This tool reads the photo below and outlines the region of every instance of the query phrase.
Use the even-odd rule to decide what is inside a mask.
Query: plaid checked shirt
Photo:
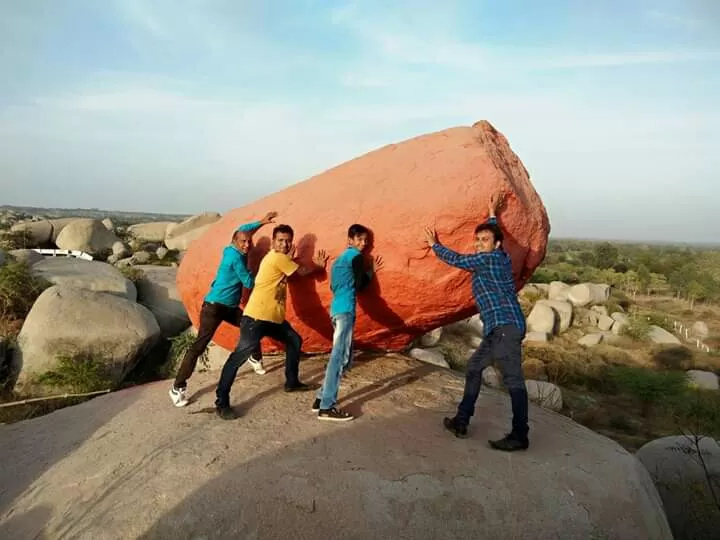
[[[460,254],[436,242],[433,246],[433,251],[441,260],[450,265],[467,271],[472,272],[472,292],[484,325],[484,335],[489,335],[494,328],[503,325],[513,325],[525,333],[526,329],[525,318],[518,301],[513,277],[510,257],[505,251],[498,249],[491,252],[468,254]]]

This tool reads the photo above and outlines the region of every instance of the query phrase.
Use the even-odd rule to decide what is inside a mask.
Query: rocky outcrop
[[[78,219],[73,221],[63,228],[62,232],[58,236],[55,242],[59,249],[77,250],[92,254],[96,254],[107,251],[111,251],[113,246],[119,239],[115,234],[107,229],[100,220],[90,219]]]
[[[668,540],[672,537],[656,490],[646,469],[618,444],[557,414],[530,406],[531,447],[526,455],[509,455],[489,449],[486,439],[504,434],[509,424],[508,396],[483,390],[467,440],[459,441],[442,429],[442,417],[454,409],[462,393],[463,380],[449,371],[392,356],[357,364],[342,384],[343,405],[359,417],[344,426],[320,421],[309,410],[308,394],[283,393],[283,368],[270,370],[264,377],[242,372],[233,388],[233,402],[243,414],[237,421],[222,424],[211,415],[215,392],[195,392],[216,385],[217,374],[196,373],[190,381],[194,402],[181,411],[171,406],[167,394],[169,381],[134,387],[28,421],[0,427],[0,453],[6,466],[0,466],[0,538],[299,538],[418,539],[595,538]],[[323,372],[324,361],[309,358],[301,363],[301,375]]]
[[[127,299],[134,302],[137,298],[137,291],[135,285],[121,274],[118,270],[109,264],[97,261],[88,261],[76,258],[54,257],[49,257],[33,265],[32,273],[56,285],[66,285],[90,291],[113,294]]]
[[[713,372],[698,370],[688,370],[686,374],[688,378],[688,383],[695,388],[706,390],[718,390],[720,387],[718,376]]]
[[[26,221],[18,223],[10,229],[14,232],[25,232],[34,244],[41,245],[56,243],[58,237],[64,228],[71,223],[82,218],[73,217],[56,219],[35,221]],[[65,250],[70,248],[61,248]]]
[[[653,343],[660,344],[669,344],[678,345],[682,343],[676,336],[664,329],[660,327],[655,325],[650,325],[650,331],[648,337]]]
[[[666,514],[676,540],[715,538],[720,530],[720,515],[715,498],[720,491],[720,447],[717,441],[710,437],[697,438],[693,436],[672,436],[655,440],[646,444],[637,451],[637,457],[648,470],[658,490],[663,502]]]
[[[438,344],[442,336],[443,328],[441,327],[428,332],[420,338],[420,345],[423,347],[432,347]]]
[[[556,300],[539,300],[536,305],[542,305],[551,308],[556,313],[557,321],[555,333],[561,333],[568,330],[573,320],[573,305],[566,301]]]
[[[536,304],[532,309],[527,319],[527,327],[530,332],[539,332],[549,334],[554,333],[556,326],[556,311],[551,306],[544,304]]]
[[[154,315],[164,337],[173,337],[178,335],[190,326],[190,322],[177,290],[176,283],[177,269],[163,266],[140,265],[135,267],[142,271],[143,276],[137,281],[138,297],[138,302],[148,308]]]
[[[35,245],[41,245],[49,243],[51,241],[52,231],[52,225],[48,220],[34,222],[26,221],[15,224],[11,228],[11,232],[21,232],[25,234],[30,242]]]
[[[603,333],[592,333],[584,336],[578,339],[577,343],[585,347],[592,347],[598,345],[602,342],[603,338]]]
[[[474,228],[488,216],[485,210],[492,192],[507,192],[506,204],[497,217],[506,235],[505,246],[512,258],[516,287],[521,288],[544,258],[550,226],[544,207],[521,162],[504,137],[484,120],[471,127],[460,127],[426,135],[376,150],[240,209],[229,212],[189,248],[178,273],[178,285],[191,320],[196,324],[202,301],[215,274],[224,247],[238,225],[258,218],[272,209],[279,212],[278,221],[293,226],[298,258],[307,264],[316,249],[326,249],[332,258],[342,253],[347,226],[357,221],[373,229],[373,254],[383,255],[385,265],[372,285],[360,296],[355,334],[358,347],[400,350],[429,330],[466,318],[476,311],[470,290],[470,276],[439,261],[422,242],[422,228],[428,221],[436,226],[442,242],[450,248],[469,251]],[[311,353],[330,350],[332,329],[328,315],[331,294],[326,275],[290,281],[287,318],[304,338],[304,349]],[[251,266],[257,262],[269,240],[270,227],[255,234],[256,248],[250,256]],[[222,327],[216,335],[217,342],[229,348],[237,342],[238,330]],[[356,194],[349,200],[348,189]]]
[[[220,214],[213,212],[206,212],[191,217],[180,223],[172,226],[168,228],[165,239],[165,244],[167,248],[180,251],[184,251],[188,249],[191,243],[204,234],[207,229],[221,218]]]
[[[708,338],[709,334],[709,329],[706,323],[701,321],[696,321],[691,328],[691,336],[698,339],[703,340]]]
[[[562,282],[554,281],[549,284],[548,295],[548,299],[550,300],[567,301],[570,290],[570,286]]]
[[[543,407],[554,411],[558,411],[562,410],[563,404],[562,394],[560,388],[554,384],[545,381],[527,380],[526,385],[529,399],[534,402]]]
[[[408,353],[411,357],[422,362],[449,369],[450,367],[442,352],[436,348],[420,349],[422,348],[413,348]]]
[[[176,225],[176,222],[164,221],[158,221],[160,222],[141,223],[132,225],[128,227],[127,232],[133,238],[142,242],[163,242],[167,233],[169,227]]]
[[[13,371],[20,376],[20,382],[26,382],[34,376],[55,368],[60,357],[79,357],[90,358],[104,365],[111,380],[116,383],[120,382],[144,352],[154,345],[160,337],[160,329],[152,313],[143,306],[115,295],[85,290],[65,285],[56,285],[44,291],[36,301],[24,323],[18,338],[18,347],[13,358]]]

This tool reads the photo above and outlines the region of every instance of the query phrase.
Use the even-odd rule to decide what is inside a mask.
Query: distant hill
[[[25,206],[0,205],[0,212],[7,211],[21,212],[26,214],[39,215],[51,218],[74,217],[82,217],[100,219],[108,218],[119,221],[132,222],[173,221],[181,221],[189,217],[192,214],[171,214],[106,210],[94,208],[87,209],[79,208],[48,208]]]

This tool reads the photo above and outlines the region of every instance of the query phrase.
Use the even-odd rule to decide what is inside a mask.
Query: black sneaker
[[[523,438],[520,438],[510,433],[503,438],[495,441],[488,441],[491,447],[498,450],[510,452],[521,450],[526,450],[529,446],[529,441],[527,437]]]
[[[224,420],[233,420],[237,418],[237,415],[234,410],[230,407],[216,407],[215,411],[217,416]]]
[[[286,384],[284,388],[285,392],[299,392],[312,390],[311,386],[307,384],[298,382],[299,383],[297,383],[293,385],[288,385]]]
[[[459,438],[468,438],[467,426],[458,424],[455,418],[449,418],[445,417],[443,421],[444,427],[449,431]]]
[[[312,408],[311,410],[314,412],[318,412],[320,409],[321,400],[316,398],[313,403]]]
[[[352,415],[346,412],[335,407],[329,409],[320,409],[318,413],[318,420],[335,421],[341,422],[344,421],[349,421],[355,419]]]

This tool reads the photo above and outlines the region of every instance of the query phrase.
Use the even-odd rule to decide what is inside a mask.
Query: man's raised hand
[[[278,216],[278,212],[274,211],[270,211],[272,212],[269,212],[262,218],[261,223],[266,224],[274,223],[274,218]]]
[[[381,269],[383,266],[384,262],[381,256],[377,256],[372,259],[371,258],[370,267],[371,271],[374,273]]]
[[[438,242],[437,232],[433,228],[425,227],[424,230],[425,237],[427,244],[431,247]]]
[[[326,252],[326,251],[321,249],[314,255],[313,260],[313,261],[317,266],[324,267],[329,257]]]
[[[490,217],[495,217],[497,210],[501,207],[504,202],[505,198],[505,194],[502,192],[496,192],[491,195],[489,203],[489,213]]]

